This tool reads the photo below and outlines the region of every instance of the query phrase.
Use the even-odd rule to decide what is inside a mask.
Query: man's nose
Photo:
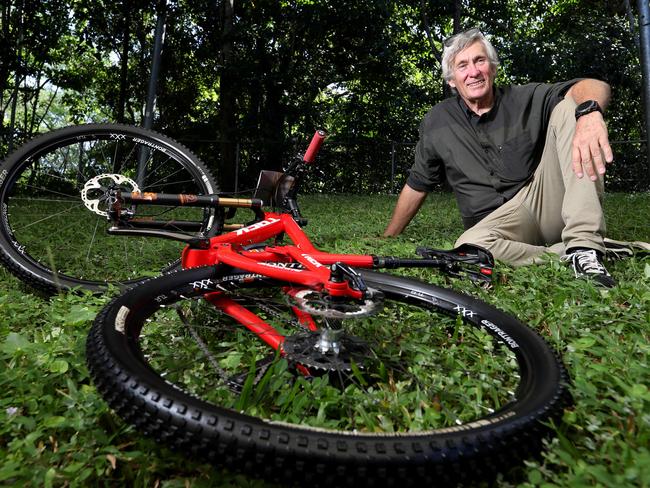
[[[480,71],[475,63],[470,63],[468,66],[468,72],[469,76],[474,77],[478,76],[480,73]]]

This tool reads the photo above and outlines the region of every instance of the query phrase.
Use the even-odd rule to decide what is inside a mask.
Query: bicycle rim
[[[539,449],[544,430],[541,423],[558,415],[565,399],[565,372],[557,358],[540,337],[510,317],[469,297],[388,275],[365,274],[368,283],[387,295],[382,310],[374,315],[345,322],[346,339],[338,341],[345,353],[334,356],[317,351],[311,321],[296,316],[283,288],[249,276],[225,278],[212,270],[192,270],[147,283],[114,302],[99,316],[88,341],[89,367],[108,402],[127,420],[177,448],[203,450],[203,454],[221,463],[209,439],[246,453],[226,461],[233,468],[252,462],[247,456],[263,456],[256,473],[273,478],[277,471],[259,471],[277,457],[293,479],[319,484],[353,485],[368,482],[420,483],[433,480],[445,469],[444,479],[450,482],[488,476],[508,463]],[[200,297],[207,291],[230,289],[236,301],[286,335],[284,356],[273,353],[265,343]],[[320,327],[326,320],[313,318]]]
[[[67,289],[77,286],[94,290],[103,287],[106,283],[129,284],[156,275],[177,265],[182,244],[170,240],[109,236],[106,232],[109,225],[107,217],[96,213],[85,205],[82,196],[92,200],[92,191],[101,196],[99,187],[117,182],[126,191],[205,194],[217,192],[211,176],[200,161],[186,149],[171,140],[153,132],[126,126],[97,125],[68,128],[46,135],[34,141],[10,157],[5,164],[0,196],[2,203],[2,246],[6,263],[25,280],[46,290]],[[138,218],[176,221],[197,221],[201,226],[199,232],[206,231],[212,224],[213,215],[203,209],[141,206],[137,208]],[[102,202],[93,210],[106,211],[106,203]],[[95,189],[83,193],[90,183]],[[167,230],[176,230],[172,224]]]

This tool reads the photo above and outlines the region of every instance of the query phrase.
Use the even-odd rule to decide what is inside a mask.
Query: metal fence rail
[[[400,191],[405,181],[414,158],[415,142],[404,142],[366,139],[353,141],[338,141],[331,139],[323,146],[318,158],[316,173],[308,181],[306,191],[328,193],[365,193],[394,194]],[[614,164],[609,167],[606,176],[606,191],[623,192],[650,191],[650,167],[646,157],[646,140],[619,140],[611,142],[615,156]],[[255,186],[259,170],[268,168],[262,159],[259,142],[237,142],[236,190],[242,191]],[[220,174],[220,160],[219,149],[221,141],[215,140],[189,141],[183,140],[185,144],[202,157],[216,174]],[[288,161],[306,148],[307,140],[284,145],[278,144],[278,150],[282,153],[284,161]]]

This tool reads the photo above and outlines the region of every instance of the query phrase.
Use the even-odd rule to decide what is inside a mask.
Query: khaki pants
[[[586,174],[581,180],[574,174],[571,163],[572,153],[571,144],[575,128],[575,102],[569,97],[558,104],[553,111],[550,119],[542,158],[531,180],[511,199],[461,235],[455,245],[470,243],[481,246],[491,251],[495,258],[515,266],[525,265],[540,261],[548,253],[563,255],[566,249],[573,247],[586,247],[605,252],[603,240],[605,225],[602,207],[603,183],[602,177],[593,183]]]

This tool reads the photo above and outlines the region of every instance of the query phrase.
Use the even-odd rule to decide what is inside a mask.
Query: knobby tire
[[[325,377],[305,379],[291,363],[296,357],[270,357],[271,364],[259,362],[262,341],[209,306],[204,309],[202,295],[216,291],[230,295],[269,321],[287,324],[292,305],[266,298],[286,288],[257,275],[237,274],[217,266],[180,271],[140,284],[113,301],[98,315],[87,340],[87,360],[94,382],[111,407],[126,421],[173,448],[257,477],[304,486],[441,486],[487,478],[540,450],[550,422],[558,419],[569,400],[567,374],[557,355],[538,334],[512,317],[477,299],[415,280],[376,272],[361,272],[368,286],[385,294],[384,308],[373,318],[363,319],[349,328],[370,345],[365,360],[360,356],[341,368],[306,350],[303,357],[312,371],[332,369]],[[239,377],[239,390],[233,393],[224,371],[235,364],[246,373]],[[284,333],[303,338],[310,336],[295,322]],[[509,390],[493,405],[489,399],[489,388]],[[467,419],[461,411],[472,402],[479,404]],[[302,395],[317,398],[312,406]],[[271,396],[270,409],[260,405]],[[400,423],[410,407],[408,422]],[[358,394],[349,402],[343,396]],[[491,361],[502,361],[491,370]],[[469,380],[473,386],[458,385]]]

